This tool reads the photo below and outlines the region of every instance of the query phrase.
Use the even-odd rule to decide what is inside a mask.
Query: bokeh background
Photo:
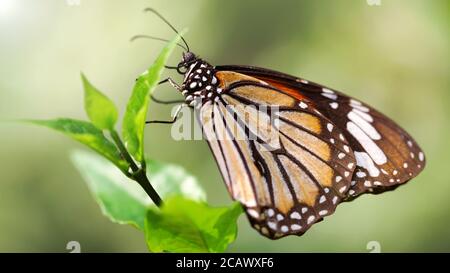
[[[243,215],[239,222],[239,235],[229,252],[368,252],[366,246],[369,241],[379,241],[382,252],[450,252],[450,173],[450,128],[449,51],[450,1],[381,0],[381,6],[370,5],[378,0],[328,1],[278,1],[242,0],[210,1],[204,0],[182,1],[40,0],[0,0],[0,119],[72,117],[84,119],[83,96],[79,75],[81,70],[123,110],[136,77],[150,65],[164,44],[146,40],[130,43],[129,38],[135,34],[149,34],[169,38],[175,35],[155,16],[141,12],[147,5],[156,8],[180,28],[187,27],[191,30],[186,36],[192,49],[213,64],[246,64],[267,67],[303,77],[343,91],[374,106],[401,124],[421,145],[427,156],[428,164],[424,172],[406,186],[379,196],[366,196],[340,206],[334,215],[316,225],[302,237],[290,237],[275,241],[264,238],[251,229]],[[67,241],[80,241],[82,252],[147,252],[142,234],[132,227],[113,224],[104,217],[69,158],[70,151],[84,147],[52,131],[22,124],[1,122],[0,130],[0,252],[66,252]],[[230,200],[207,144],[202,141],[175,141],[171,139],[169,126],[155,125],[146,127],[146,152],[153,158],[182,165],[198,177],[207,192],[210,203],[217,205],[229,204]],[[150,119],[168,119],[171,107],[152,104],[149,113]],[[179,94],[167,85],[157,89],[157,96],[164,99],[181,98]],[[178,62],[182,51],[177,50],[170,61],[174,64]]]

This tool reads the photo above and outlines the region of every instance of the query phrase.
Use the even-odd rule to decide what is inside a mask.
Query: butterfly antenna
[[[162,38],[152,36],[148,35],[136,35],[132,37],[131,36],[130,42],[133,42],[134,40],[143,38],[147,39],[156,40],[160,41],[169,42],[170,40]],[[179,43],[177,43],[177,47],[178,46],[187,51],[190,51],[185,46]]]
[[[151,12],[153,13],[166,23],[176,34],[180,35],[181,38],[186,47],[188,53],[189,51],[190,53],[190,49],[186,41],[183,36],[181,36],[175,27],[171,24],[170,24],[168,20],[164,18],[161,14],[154,9],[152,8],[147,8],[143,10],[145,11],[143,12]]]

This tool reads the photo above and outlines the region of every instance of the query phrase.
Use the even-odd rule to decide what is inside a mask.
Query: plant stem
[[[144,163],[140,169],[135,162],[131,156],[128,152],[118,134],[114,129],[110,131],[111,136],[118,148],[121,154],[124,158],[130,165],[132,172],[131,178],[140,184],[140,186],[144,189],[147,194],[159,208],[162,204],[162,200],[151,184],[147,177]]]

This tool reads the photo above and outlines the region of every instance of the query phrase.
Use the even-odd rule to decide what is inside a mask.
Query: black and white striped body
[[[182,93],[185,97],[185,102],[190,106],[201,105],[205,103],[210,100],[214,100],[223,90],[218,86],[219,84],[218,80],[215,76],[215,70],[213,66],[206,62],[198,58],[195,62],[190,65],[185,75],[184,80],[182,86]]]

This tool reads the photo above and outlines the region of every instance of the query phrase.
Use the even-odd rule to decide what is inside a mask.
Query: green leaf
[[[179,197],[174,197],[164,201],[165,202],[160,211],[152,210],[148,211],[145,223],[146,240],[149,250],[155,252],[221,252],[225,251],[229,244],[235,240],[237,233],[237,219],[242,212],[241,204],[235,203],[228,207],[211,207],[205,203],[186,199]]]
[[[103,132],[91,123],[84,121],[72,119],[62,118],[61,119],[47,120],[28,120],[27,122],[38,125],[47,127],[58,131],[86,145],[111,161],[120,169],[125,172],[128,171],[128,163],[122,159],[118,150],[117,147],[104,136]]]
[[[82,175],[95,199],[100,206],[102,211],[111,221],[122,224],[129,224],[134,226],[141,230],[144,230],[144,222],[148,208],[152,207],[156,208],[153,203],[138,183],[128,178],[124,175],[108,161],[92,153],[81,151],[75,151],[72,155],[72,160]],[[205,193],[196,180],[180,167],[170,164],[165,164],[154,161],[146,161],[151,173],[150,180],[158,194],[164,199],[175,194],[183,195],[189,198],[204,200]]]
[[[148,70],[138,77],[127,106],[123,121],[123,136],[126,146],[133,157],[138,161],[144,161],[144,149],[143,144],[144,130],[150,95],[151,93],[158,83],[166,62],[177,43],[180,39],[179,35],[166,45],[156,60]],[[181,36],[184,32],[183,30],[180,34]]]
[[[138,183],[129,179],[117,169],[114,165],[100,157],[88,152],[76,151],[71,156],[72,160],[86,182],[92,194],[99,205],[103,214],[109,218],[112,222],[123,224],[129,224],[141,230],[144,230],[144,220],[146,212],[151,203],[151,201],[145,193],[140,187]]]
[[[100,129],[113,130],[118,118],[118,112],[116,107],[112,101],[91,84],[83,74],[80,75],[82,79],[85,93],[85,109],[88,116],[94,125]]]

